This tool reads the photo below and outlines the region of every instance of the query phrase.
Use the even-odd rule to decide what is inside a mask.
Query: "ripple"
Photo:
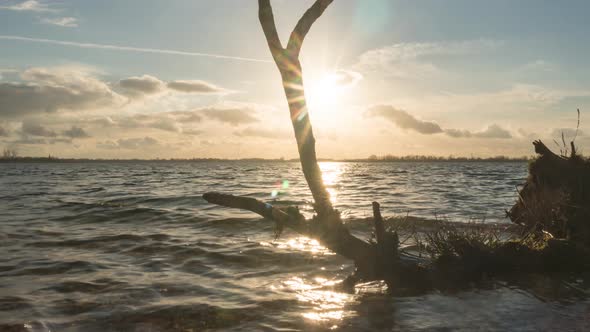
[[[543,329],[549,326],[572,330],[588,328],[590,276],[510,280],[473,291],[392,299],[380,282],[358,285],[353,289],[344,289],[340,282],[354,270],[351,262],[334,254],[313,240],[285,230],[279,239],[275,239],[274,224],[252,213],[209,205],[201,197],[202,193],[212,190],[268,200],[279,206],[298,206],[307,217],[312,214],[311,197],[298,163],[235,162],[167,163],[128,163],[0,165],[0,201],[5,213],[1,214],[0,301],[0,331],[106,331],[297,330],[327,330],[335,327],[347,330],[468,330],[473,327],[526,330]],[[443,214],[451,220],[464,221],[474,217],[501,222],[504,209],[512,204],[516,196],[514,186],[526,177],[526,163],[329,163],[323,166],[335,206],[342,211],[348,225],[357,236],[368,237],[370,233],[371,201],[380,201],[384,216],[408,215],[419,220]]]
[[[85,261],[71,261],[65,262],[61,261],[59,262],[38,262],[34,264],[37,267],[29,267],[28,264],[24,267],[18,267],[5,272],[0,273],[0,276],[23,276],[27,275],[31,276],[44,275],[73,274],[77,274],[95,272],[101,269],[106,269],[107,267],[103,265]]]

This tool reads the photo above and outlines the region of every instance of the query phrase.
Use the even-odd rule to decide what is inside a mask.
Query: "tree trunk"
[[[321,170],[318,164],[315,149],[315,141],[306,103],[299,53],[304,39],[311,27],[333,0],[317,0],[304,14],[297,24],[290,36],[287,48],[283,48],[277,33],[272,8],[269,0],[259,0],[259,19],[271,53],[280,73],[298,148],[302,170],[314,200],[314,206],[317,216],[307,223],[300,214],[290,215],[266,203],[250,198],[214,193],[208,193],[203,196],[209,202],[224,206],[245,209],[259,214],[280,224],[291,228],[298,232],[317,239],[325,246],[336,253],[353,260],[359,271],[365,278],[371,278],[375,275],[377,254],[374,246],[352,235],[342,222],[339,212],[333,208],[329,194],[324,185]]]
[[[288,101],[291,119],[297,143],[303,173],[307,182],[315,202],[314,207],[320,218],[334,213],[329,194],[323,183],[322,174],[317,161],[315,147],[315,140],[306,102],[301,75],[296,74],[302,72],[298,59],[291,68],[281,70],[284,90]]]
[[[302,70],[299,58],[300,50],[305,36],[315,21],[332,1],[318,0],[306,12],[300,20],[291,34],[287,48],[283,48],[277,34],[270,0],[259,0],[259,19],[267,40],[268,45],[282,78],[282,83],[289,107],[290,115],[298,147],[302,169],[314,200],[314,206],[319,218],[326,219],[334,212],[328,192],[323,183],[321,171],[318,164],[315,149],[315,141],[307,107],[302,76]]]

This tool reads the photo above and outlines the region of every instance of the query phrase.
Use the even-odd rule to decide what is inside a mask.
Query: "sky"
[[[0,0],[0,148],[16,149],[20,155],[86,158],[297,158],[297,150],[279,74],[272,59],[258,21],[256,0],[56,0]],[[582,152],[590,145],[590,26],[588,1],[502,0],[491,1],[457,0],[335,0],[311,29],[302,48],[303,79],[319,158],[365,158],[372,155],[498,156],[529,156],[533,154],[532,141],[540,138],[557,151],[563,133],[565,140],[575,139]],[[314,1],[272,0],[278,30],[284,44],[300,16]],[[582,118],[577,131],[577,109]]]

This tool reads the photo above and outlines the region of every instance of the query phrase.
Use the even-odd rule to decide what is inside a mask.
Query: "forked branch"
[[[376,259],[385,260],[384,254],[378,256],[375,246],[352,235],[342,222],[339,212],[333,208],[329,194],[324,185],[315,150],[315,140],[307,108],[303,85],[302,72],[299,56],[302,43],[312,25],[322,14],[333,0],[318,0],[309,8],[298,22],[292,33],[286,49],[282,47],[276,28],[270,0],[259,0],[259,19],[274,60],[280,72],[298,148],[302,170],[314,200],[314,206],[317,216],[308,222],[299,213],[288,213],[256,199],[215,193],[208,193],[203,196],[208,202],[228,207],[248,210],[275,221],[300,233],[317,239],[326,247],[336,253],[353,260],[360,275],[368,279],[384,273],[376,265]],[[386,246],[387,240],[381,246]]]
[[[258,0],[259,8],[259,20],[263,29],[268,45],[274,58],[275,62],[279,59],[276,58],[284,51],[277,32],[272,8],[269,0]]]
[[[314,22],[322,15],[325,10],[334,0],[317,0],[305,13],[302,17],[298,22],[295,28],[292,32],[289,39],[287,47],[287,51],[293,56],[298,57],[300,52],[303,41],[305,37],[309,31]]]
[[[270,0],[259,0],[259,19],[274,60],[281,74],[283,86],[288,103],[303,172],[314,199],[314,207],[319,216],[328,216],[335,213],[331,203],[329,194],[324,186],[315,151],[315,140],[311,123],[309,117],[303,84],[301,65],[298,58],[301,43],[312,25],[332,1],[318,0],[306,12],[300,20],[292,34],[287,49],[283,49],[277,33]]]

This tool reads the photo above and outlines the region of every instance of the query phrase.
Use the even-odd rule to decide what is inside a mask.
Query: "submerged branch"
[[[203,195],[203,198],[210,203],[232,208],[236,208],[250,211],[256,213],[265,218],[276,222],[281,226],[287,227],[303,235],[316,239],[323,245],[334,252],[354,261],[364,278],[374,278],[373,272],[376,266],[374,246],[352,235],[348,230],[341,222],[339,215],[335,214],[321,222],[309,222],[295,209],[287,209],[287,211],[273,206],[272,205],[253,198],[211,192]]]
[[[305,234],[307,227],[306,222],[303,216],[292,213],[290,214],[280,209],[269,204],[250,197],[237,196],[213,192],[204,193],[203,197],[207,202],[227,207],[247,210],[256,213],[265,218],[278,223],[279,225],[288,227],[299,233]]]

